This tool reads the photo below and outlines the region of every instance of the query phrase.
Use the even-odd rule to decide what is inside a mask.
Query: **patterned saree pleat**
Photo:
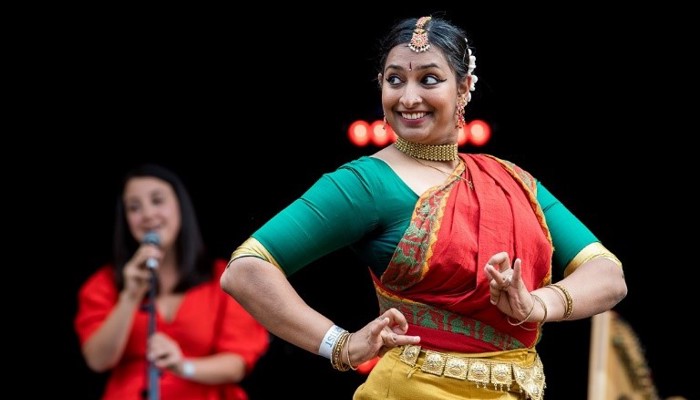
[[[509,163],[488,156],[461,154],[466,166],[456,172],[465,178],[454,177],[425,193],[418,199],[410,224],[403,236],[385,273],[380,277],[373,277],[381,311],[394,306],[406,315],[413,331],[421,334],[423,344],[456,351],[475,350],[504,350],[535,346],[539,333],[535,324],[526,325],[531,331],[507,324],[504,314],[488,302],[489,294],[488,282],[483,269],[488,259],[497,252],[507,251],[512,259],[522,258],[523,278],[530,291],[540,286],[550,278],[552,248],[549,233],[534,193],[535,182],[528,174]],[[474,190],[466,182],[467,177],[473,181]]]

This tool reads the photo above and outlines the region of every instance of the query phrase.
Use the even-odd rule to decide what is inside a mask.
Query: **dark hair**
[[[445,56],[450,66],[454,72],[458,82],[462,82],[467,77],[469,60],[469,54],[468,50],[472,47],[468,45],[466,33],[460,28],[443,18],[433,16],[429,22],[425,25],[428,35],[428,41],[432,47],[440,49]],[[379,53],[378,72],[383,74],[385,65],[389,52],[395,47],[399,45],[408,44],[412,37],[418,18],[409,18],[400,21],[392,27],[386,36],[380,41],[379,48]]]
[[[116,215],[113,243],[113,254],[117,286],[119,290],[123,289],[123,270],[126,263],[141,244],[132,236],[128,227],[123,197],[124,190],[130,179],[140,177],[152,177],[163,180],[171,185],[179,201],[181,217],[181,228],[176,240],[175,246],[177,261],[177,267],[180,273],[179,280],[173,291],[182,292],[212,277],[212,261],[208,256],[193,204],[186,188],[179,176],[172,171],[162,166],[154,164],[142,164],[129,171],[124,177],[122,183],[122,188],[116,202]]]

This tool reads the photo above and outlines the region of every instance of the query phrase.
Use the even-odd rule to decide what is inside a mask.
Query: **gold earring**
[[[468,102],[467,94],[463,94],[458,97],[456,106],[457,128],[460,129],[464,126],[466,122],[464,116],[465,112],[465,108]]]

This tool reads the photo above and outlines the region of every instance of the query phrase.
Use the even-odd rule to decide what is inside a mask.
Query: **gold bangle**
[[[565,300],[565,311],[562,319],[565,320],[569,318],[572,315],[573,311],[573,300],[569,292],[564,286],[557,284],[551,284],[550,286],[554,287],[558,289],[564,294]]]
[[[333,368],[339,371],[345,371],[349,370],[349,366],[345,365],[342,361],[342,350],[349,336],[350,335],[348,331],[343,331],[334,345],[332,349],[330,362]]]
[[[349,346],[350,338],[352,337],[353,333],[350,333],[347,338],[345,346],[345,352],[347,360],[347,364],[351,370],[357,370],[357,367],[354,367],[351,362],[350,360],[349,351]]]
[[[556,289],[550,285],[548,285],[543,288],[546,288],[552,290],[562,302],[563,305],[566,309],[567,303],[565,297],[561,291]]]
[[[541,321],[540,322],[541,325],[545,323],[547,318],[548,311],[546,305],[542,299],[538,296],[536,294],[532,294],[532,297],[540,303],[543,309],[544,313],[544,315]]]
[[[533,299],[532,306],[526,317],[522,320],[516,323],[511,322],[509,316],[506,316],[506,319],[509,324],[513,326],[519,326],[526,322],[527,322],[528,318],[532,315],[533,312],[535,307],[535,303]]]

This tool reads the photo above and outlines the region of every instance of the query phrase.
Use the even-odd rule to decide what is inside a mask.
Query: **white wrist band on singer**
[[[181,370],[182,374],[183,377],[187,378],[191,378],[195,373],[195,367],[193,363],[191,361],[185,360],[182,364]]]

